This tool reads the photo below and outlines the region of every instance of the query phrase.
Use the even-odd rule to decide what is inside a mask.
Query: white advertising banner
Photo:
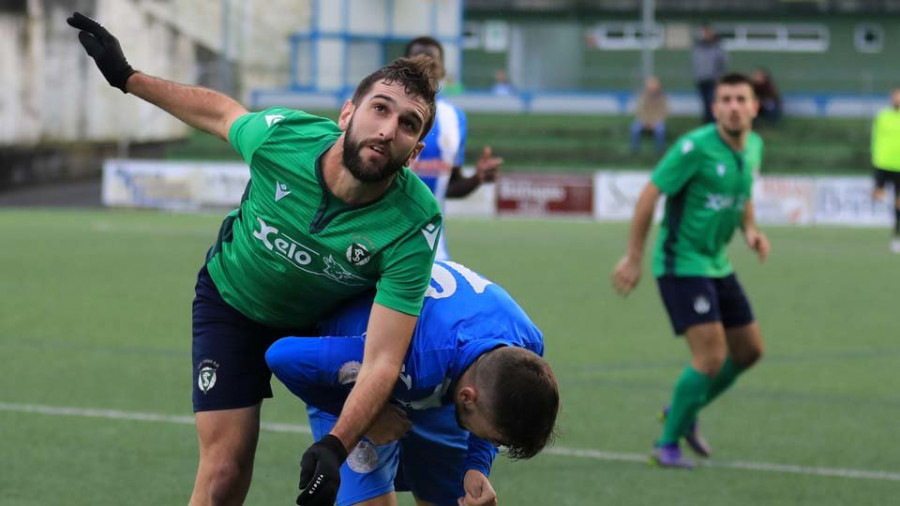
[[[754,209],[757,222],[761,224],[811,224],[814,218],[813,205],[815,190],[815,180],[808,177],[795,177],[763,176],[754,183],[753,195]]]
[[[875,203],[872,198],[873,179],[864,177],[821,177],[816,179],[816,191],[814,203],[814,223],[821,224],[857,225],[872,226],[889,226],[892,221],[892,204],[889,191],[885,202]]]
[[[248,168],[244,163],[221,162],[179,162],[144,160],[109,159],[105,162],[103,170],[102,201],[107,206],[190,210],[238,206],[250,177]],[[754,204],[758,222],[762,224],[889,226],[892,221],[892,198],[875,204],[871,197],[873,182],[870,177],[802,177],[762,176],[754,185]],[[603,221],[627,221],[631,219],[638,197],[649,179],[651,172],[602,170],[593,174],[593,188],[581,184],[587,193],[584,210]],[[497,186],[487,185],[467,198],[448,202],[447,214],[465,216],[484,215],[491,216],[504,209],[500,180]],[[654,215],[657,220],[661,219],[664,202],[661,198]],[[509,174],[507,183],[513,183],[523,178]],[[555,209],[542,209],[539,214],[551,213]]]
[[[599,171],[595,173],[594,186],[594,215],[595,219],[606,221],[626,221],[631,219],[636,204],[642,190],[650,178],[650,172],[632,171]],[[660,199],[654,216],[657,221],[662,217],[664,199]]]
[[[244,163],[218,162],[172,162],[166,161],[111,159],[105,161],[103,169],[102,201],[105,206],[126,207],[143,207],[182,210],[190,210],[211,207],[236,207],[240,202],[245,188],[250,178],[249,170]]]
[[[888,226],[892,217],[891,202],[874,203],[871,197],[873,182],[871,178],[863,176],[845,177],[762,176],[755,182],[753,200],[757,221],[761,224],[785,224],[808,225],[815,224],[865,226]],[[616,221],[626,221],[631,219],[637,199],[650,177],[650,172],[628,171],[596,171],[595,176],[594,217],[599,220]],[[660,218],[661,206],[657,206],[656,219]]]

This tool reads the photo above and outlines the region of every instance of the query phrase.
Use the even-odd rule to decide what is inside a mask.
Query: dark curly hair
[[[434,60],[424,54],[409,58],[399,58],[369,75],[360,82],[353,95],[352,102],[358,106],[364,97],[368,94],[375,83],[382,82],[389,84],[397,83],[403,85],[405,94],[423,99],[426,104],[429,113],[420,136],[420,141],[430,131],[435,119],[436,112],[435,99],[438,89]]]

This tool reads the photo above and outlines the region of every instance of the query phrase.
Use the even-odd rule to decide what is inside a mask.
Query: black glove
[[[331,434],[327,435],[307,449],[301,460],[301,470],[299,486],[300,492],[297,498],[296,504],[306,506],[329,506],[334,504],[340,483],[340,468],[349,454],[340,439]]]
[[[67,18],[67,23],[74,28],[81,30],[78,35],[79,40],[84,47],[88,55],[92,57],[103,75],[110,84],[126,93],[126,83],[129,77],[136,72],[128,63],[117,39],[102,26],[94,20],[76,11],[72,17]]]

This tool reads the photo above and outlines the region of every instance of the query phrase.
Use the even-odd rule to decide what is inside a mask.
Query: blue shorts
[[[754,322],[754,316],[748,299],[735,275],[731,275],[721,278],[664,276],[657,278],[660,293],[670,318],[675,335],[682,335],[690,326],[713,322],[721,322],[725,328],[744,326]]]
[[[393,491],[411,491],[417,499],[439,505],[457,506],[457,498],[465,496],[463,484],[465,462],[468,445],[468,432],[458,426],[455,416],[455,406],[451,404],[435,409],[406,411],[413,427],[401,440],[377,447],[364,438],[351,453],[341,469],[341,483],[337,498],[337,506],[350,505],[380,496]],[[337,420],[337,416],[308,406],[309,421],[315,440],[319,440],[331,430]]]
[[[192,346],[193,368],[193,407],[195,412],[230,409],[252,406],[273,395],[270,384],[271,373],[265,361],[265,353],[270,344],[280,337],[291,335],[309,335],[309,330],[288,330],[264,326],[246,317],[223,300],[204,265],[198,274],[193,305],[193,341]]]

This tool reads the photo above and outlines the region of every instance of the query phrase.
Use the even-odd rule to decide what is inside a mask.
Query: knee
[[[733,357],[733,358],[742,369],[749,368],[761,360],[764,351],[762,343],[759,343],[742,351],[741,355]]]
[[[715,377],[721,369],[725,361],[726,355],[724,348],[723,350],[705,354],[701,356],[694,357],[693,364],[694,368],[699,372],[708,376]]]
[[[250,483],[252,472],[252,464],[248,465],[237,461],[220,461],[212,464],[208,469],[208,493],[212,504],[229,504],[234,503],[235,499],[243,496]]]
[[[270,370],[280,379],[297,367],[298,363],[311,356],[312,350],[309,345],[314,341],[306,338],[286,337],[277,340],[266,350],[265,357],[266,362]]]
[[[274,373],[278,372],[286,362],[285,360],[287,344],[287,338],[283,338],[274,342],[266,351],[265,356],[265,360],[270,370]]]

